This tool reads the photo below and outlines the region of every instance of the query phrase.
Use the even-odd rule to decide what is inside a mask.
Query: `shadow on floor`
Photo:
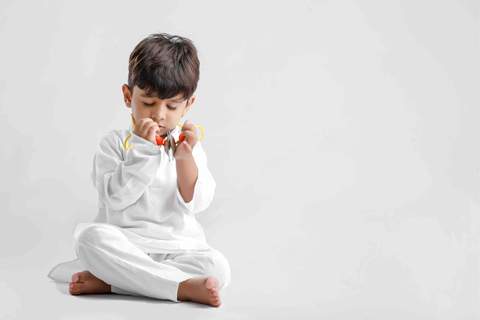
[[[75,298],[83,299],[104,300],[112,300],[135,301],[142,302],[152,304],[163,304],[188,306],[193,308],[202,309],[211,309],[212,307],[205,305],[193,302],[183,302],[179,303],[167,300],[158,299],[142,296],[138,296],[118,294],[113,293],[111,294],[97,294],[75,295],[70,295],[68,287],[68,283],[64,282],[60,282],[49,280],[54,283],[58,291],[66,295],[69,295]]]

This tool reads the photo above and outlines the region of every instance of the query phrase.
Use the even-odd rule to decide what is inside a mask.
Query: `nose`
[[[167,111],[167,107],[162,105],[155,109],[152,115],[152,118],[155,122],[160,123],[161,123],[165,122],[166,118]]]

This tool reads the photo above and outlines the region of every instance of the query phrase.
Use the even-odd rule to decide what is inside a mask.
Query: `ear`
[[[196,96],[192,96],[187,102],[186,106],[182,115],[182,117],[187,113],[189,112],[194,103],[196,99]]]
[[[123,84],[122,87],[121,87],[124,98],[125,105],[129,108],[131,108],[132,93],[130,90],[130,89],[127,84]]]

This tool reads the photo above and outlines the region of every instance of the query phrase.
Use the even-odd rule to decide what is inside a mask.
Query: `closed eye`
[[[146,103],[144,102],[143,104],[148,107],[151,107],[155,105],[155,103]],[[168,105],[167,104],[167,108],[171,110],[175,110],[178,108]]]

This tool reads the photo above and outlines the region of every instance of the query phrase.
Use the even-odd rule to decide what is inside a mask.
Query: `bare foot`
[[[217,307],[221,304],[217,279],[213,277],[197,277],[195,278],[188,279],[180,283],[177,295],[177,299],[181,301],[192,301]]]
[[[87,294],[94,294],[111,293],[111,286],[100,279],[96,277],[88,271],[81,271],[83,272],[78,272],[72,275],[72,282],[70,282],[69,289],[70,294],[74,295]]]

